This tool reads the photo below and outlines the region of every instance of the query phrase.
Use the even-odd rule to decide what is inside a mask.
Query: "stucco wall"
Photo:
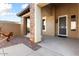
[[[76,31],[71,31],[70,27],[71,29],[71,15],[76,15],[77,18],[78,16],[78,4],[59,4],[61,5],[57,5],[55,11],[56,9],[56,18],[57,20],[59,15],[60,16],[67,15],[68,17],[68,37],[77,38],[78,36],[78,27],[77,29]],[[77,24],[77,26],[78,26],[78,22]],[[77,20],[78,21],[78,17]]]
[[[53,6],[51,9],[51,5],[49,5],[43,8],[42,9],[42,18],[45,17],[46,17],[46,29],[47,30],[43,31],[43,35],[48,35],[55,36],[55,8]]]
[[[21,31],[20,24],[10,23],[5,23],[7,22],[3,23],[5,22],[1,23],[0,21],[0,24],[1,32],[5,33],[12,32],[14,33],[14,36],[21,36]]]
[[[55,34],[55,22],[54,21],[56,20],[52,19],[55,17],[51,16],[48,16],[50,17],[46,17],[46,31],[43,31],[44,36],[45,35],[49,35],[54,36]]]
[[[41,34],[41,30],[42,22],[41,17],[38,16],[41,16],[41,9],[36,3],[35,5],[35,42],[40,42],[41,40],[42,35]]]
[[[50,6],[50,5],[42,8],[42,17],[46,16],[48,18],[51,16],[54,16],[56,18],[52,18],[54,21],[56,25],[58,23],[57,19],[58,21],[58,16],[60,16],[67,15],[68,17],[68,37],[75,38],[79,38],[79,34],[78,36],[79,30],[79,23],[78,25],[79,21],[79,16],[78,18],[79,13],[78,15],[79,11],[78,12],[79,8],[79,6],[78,8],[79,4],[56,4],[58,5],[54,5],[55,9],[54,8],[55,12],[53,12],[53,6]],[[77,19],[77,30],[75,31],[71,31],[71,28],[70,30],[71,27],[70,28],[71,23],[70,24],[71,20],[71,15],[76,15]],[[58,32],[57,27],[55,24],[55,26],[52,30],[52,26],[49,30],[49,28],[47,28],[50,33],[54,28],[55,30],[56,35],[57,34],[57,30]],[[50,19],[51,26],[50,24],[51,27],[53,24],[53,22],[52,24]],[[47,27],[49,26],[47,25],[46,25]],[[49,21],[48,19],[46,20]],[[47,34],[49,34],[48,32]],[[53,15],[53,14],[54,14],[55,15]],[[50,29],[51,29],[51,30],[50,31]]]
[[[52,14],[52,10],[51,5],[48,5],[40,9],[43,11],[41,11],[42,15],[42,17],[47,16],[51,16]]]

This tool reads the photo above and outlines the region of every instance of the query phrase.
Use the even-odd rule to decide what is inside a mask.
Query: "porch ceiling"
[[[27,13],[22,16],[23,17],[29,17],[30,16],[30,12]]]
[[[40,6],[41,8],[49,5],[51,5],[51,6],[59,6],[59,5],[63,5],[63,4],[73,4],[73,3],[39,3],[38,6]],[[75,4],[75,3],[74,4]]]
[[[51,3],[39,3],[38,5],[39,7],[43,7]]]

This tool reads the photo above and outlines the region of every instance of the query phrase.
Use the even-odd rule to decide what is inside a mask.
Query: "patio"
[[[6,42],[5,40],[4,44],[0,44],[0,56],[64,56],[62,55],[66,56],[70,56],[75,55],[73,56],[79,55],[79,40],[77,39],[62,38],[58,37],[46,36],[43,37],[43,41],[37,44],[41,46],[42,47],[38,49],[34,51],[34,50],[28,47],[25,43],[26,40],[27,42],[28,38],[27,39],[23,37],[17,37],[10,41],[11,42]]]

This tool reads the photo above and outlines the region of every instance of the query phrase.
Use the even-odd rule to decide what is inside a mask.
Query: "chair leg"
[[[10,37],[8,37],[7,40],[8,43],[10,40],[9,41]]]

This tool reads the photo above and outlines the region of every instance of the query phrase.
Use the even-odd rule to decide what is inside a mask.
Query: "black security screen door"
[[[66,17],[60,17],[59,20],[59,35],[66,36],[67,32],[66,34]]]

